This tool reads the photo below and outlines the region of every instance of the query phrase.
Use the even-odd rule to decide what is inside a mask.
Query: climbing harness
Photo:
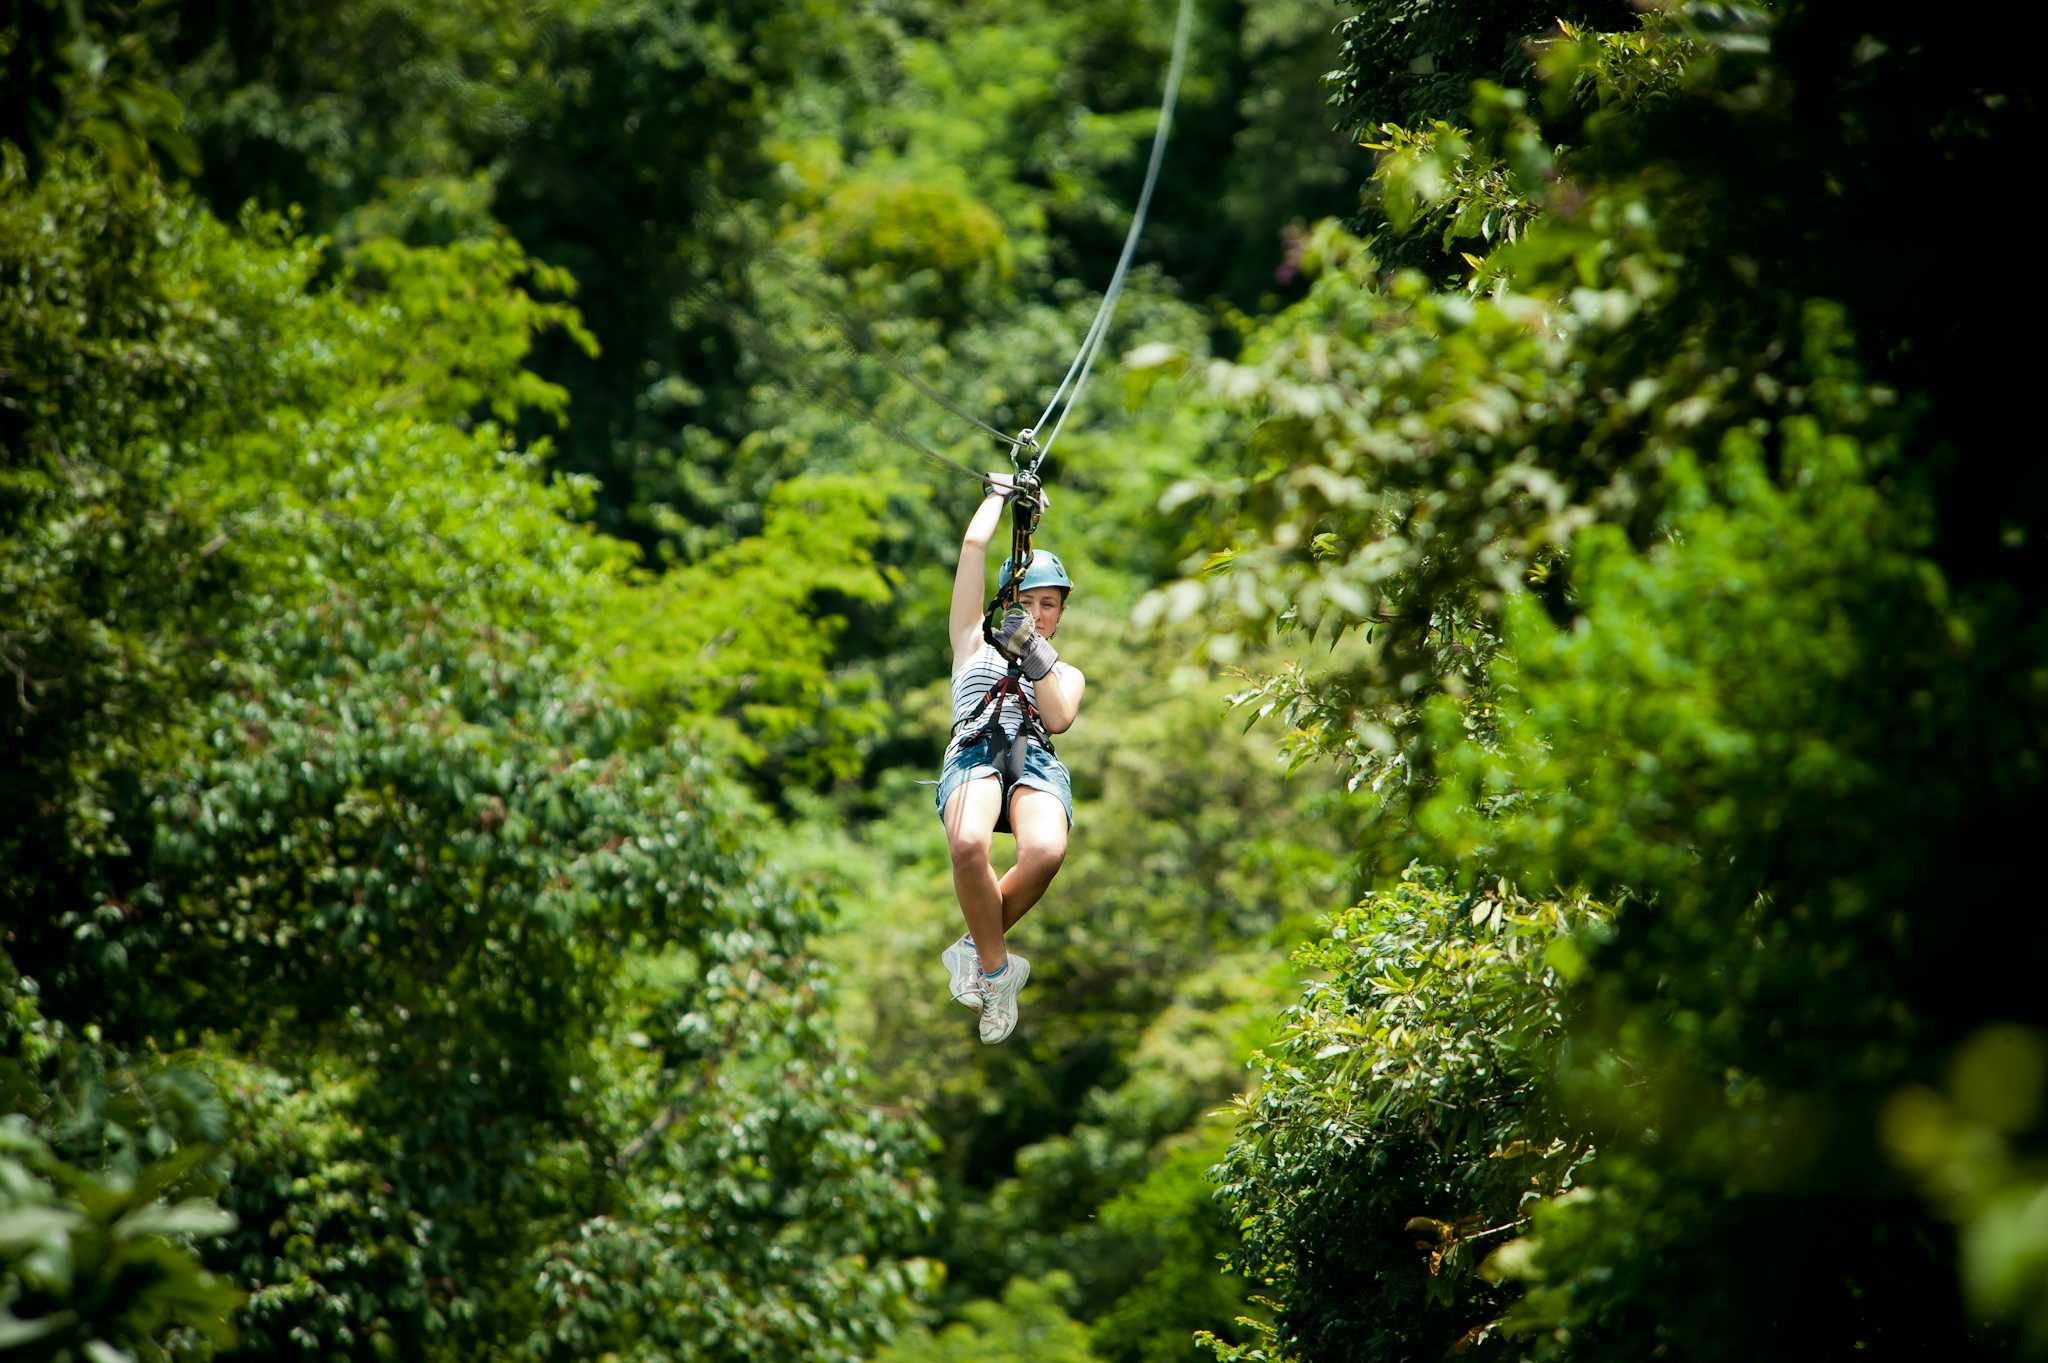
[[[973,712],[958,723],[955,732],[979,730],[961,746],[963,750],[984,744],[1002,791],[994,832],[1011,832],[1009,809],[1011,795],[1027,771],[1030,741],[1039,742],[1050,755],[1057,756],[1056,749],[1033,702],[1023,689],[1021,667],[1013,661],[1006,675],[991,686]],[[1002,721],[1004,705],[1013,698],[1022,717],[1015,737],[1006,738]]]

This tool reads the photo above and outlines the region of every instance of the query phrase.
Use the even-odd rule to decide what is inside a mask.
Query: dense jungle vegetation
[[[1079,581],[1059,642],[1092,683],[1062,746],[1078,797],[1071,859],[1016,938],[1035,964],[1015,1037],[981,1047],[936,958],[959,924],[929,784],[947,733],[947,591],[976,483],[913,452],[1004,468],[1001,447],[892,370],[1006,431],[1034,420],[1095,313],[1145,170],[1177,8],[1168,0],[471,0],[12,0],[0,33],[0,1355],[27,1360],[702,1360],[706,1363],[1077,1363],[2048,1358],[2048,938],[2031,846],[2048,791],[2048,581],[2024,186],[2039,137],[2032,10],[1591,0],[1200,0],[1165,172],[1101,368],[1045,469],[1053,500],[1040,534]]]

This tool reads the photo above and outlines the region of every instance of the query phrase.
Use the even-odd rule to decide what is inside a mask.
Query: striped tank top
[[[944,763],[950,763],[960,749],[982,731],[988,719],[988,711],[981,712],[975,725],[963,732],[959,727],[962,721],[975,714],[988,690],[1008,674],[1009,662],[1000,651],[984,641],[978,651],[953,675],[952,690],[954,733],[945,753]],[[1006,738],[1014,738],[1023,721],[1022,709],[1013,698],[1004,698],[1002,712],[1002,728]],[[1020,677],[1020,685],[1026,697],[1036,706],[1035,688],[1031,679]],[[1056,662],[1055,669],[1067,667],[1064,662]]]

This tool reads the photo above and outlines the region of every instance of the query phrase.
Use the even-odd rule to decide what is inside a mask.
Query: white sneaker
[[[980,1039],[987,1044],[999,1043],[1009,1036],[1017,1024],[1019,1013],[1017,999],[1029,976],[1030,968],[1029,961],[1013,952],[1007,958],[1008,966],[1000,976],[992,978],[985,974],[977,973],[976,988],[981,1000]]]
[[[942,952],[941,960],[948,970],[950,978],[950,995],[953,1000],[976,1011],[982,1008],[982,999],[975,986],[979,975],[979,962],[975,948],[963,938],[956,941]]]

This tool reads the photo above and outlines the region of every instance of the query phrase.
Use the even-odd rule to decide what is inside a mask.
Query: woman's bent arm
[[[1085,686],[1085,678],[1078,668],[1062,662],[1056,664],[1046,676],[1034,684],[1036,708],[1048,732],[1055,734],[1063,733],[1070,728],[1077,716]]]

